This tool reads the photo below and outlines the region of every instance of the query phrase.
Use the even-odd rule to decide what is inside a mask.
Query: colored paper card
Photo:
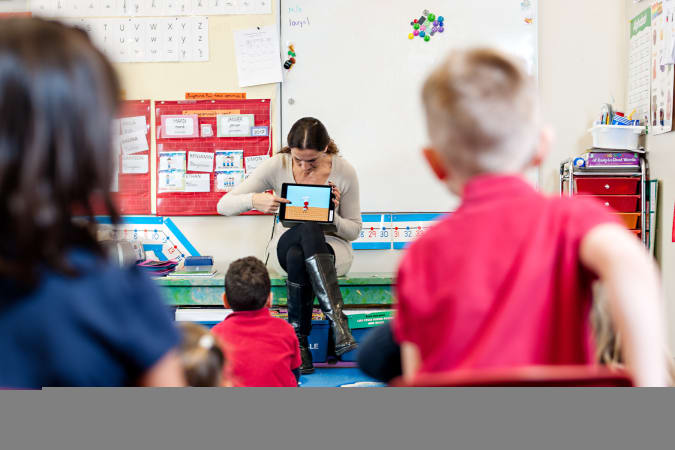
[[[210,192],[210,174],[185,174],[185,192]]]
[[[145,151],[149,150],[146,133],[145,131],[138,131],[130,134],[122,135],[119,140],[123,154],[131,154]]]
[[[141,155],[126,155],[122,156],[122,174],[144,174],[148,173],[149,169],[149,158],[147,154]]]
[[[265,137],[269,136],[269,127],[265,126],[255,126],[251,128],[251,136],[258,137]]]
[[[212,172],[214,167],[214,153],[208,152],[195,152],[193,151],[188,153],[188,170],[198,172]]]
[[[219,171],[229,169],[239,169],[243,168],[243,150],[216,150],[216,171]]]
[[[172,170],[185,171],[186,169],[186,151],[176,151],[172,152],[168,151],[166,152],[160,152],[159,157],[160,161],[159,166],[160,171]]]
[[[212,137],[214,136],[213,129],[211,124],[202,124],[201,127],[201,137]]]
[[[216,187],[217,191],[225,192],[229,192],[237,186],[243,181],[244,177],[244,170],[240,169],[235,169],[233,170],[225,170],[217,172],[216,181]]]
[[[147,124],[145,116],[138,116],[134,117],[128,117],[120,119],[121,133],[122,135],[131,134],[139,132],[147,133]]]
[[[195,113],[194,115],[164,115],[161,120],[162,130],[162,134],[161,138],[195,138],[199,137],[198,122],[198,117]]]
[[[219,116],[217,115],[222,115],[239,114],[241,110],[185,110],[182,115],[191,115],[196,114],[200,118],[213,118]]]
[[[185,100],[245,100],[247,95],[245,92],[233,93],[207,93],[187,92],[185,95]]]
[[[251,135],[251,129],[254,125],[254,114],[235,114],[231,115],[217,115],[217,137],[247,137]]]
[[[258,155],[256,156],[247,156],[245,159],[246,176],[248,176],[256,170],[258,166],[259,166],[266,161],[270,159],[270,155]]]
[[[158,188],[160,192],[183,192],[185,189],[185,172],[180,170],[160,170],[158,173]]]

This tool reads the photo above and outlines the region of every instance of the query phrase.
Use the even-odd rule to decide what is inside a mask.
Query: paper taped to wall
[[[234,31],[235,52],[236,56],[239,85],[241,87],[282,82],[282,68],[281,64],[279,34],[275,26],[261,27]]]

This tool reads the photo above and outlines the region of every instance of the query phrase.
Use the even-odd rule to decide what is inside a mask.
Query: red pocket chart
[[[157,154],[157,216],[217,215],[217,201],[245,177],[245,158],[251,156],[272,155],[270,99],[251,99],[247,100],[209,100],[155,101]],[[209,170],[212,160],[213,170]],[[221,124],[217,123],[220,115]]]
[[[112,198],[119,212],[124,215],[151,214],[150,128],[151,100],[129,100],[122,102],[118,119],[114,124],[115,151],[118,155],[118,169],[115,173],[116,180],[113,184]],[[105,210],[100,203],[95,201],[94,210],[95,214],[103,214]],[[125,147],[130,153],[122,152],[122,142],[125,142]],[[129,172],[125,173],[124,168],[128,168]],[[147,170],[145,170],[145,161],[147,161]]]

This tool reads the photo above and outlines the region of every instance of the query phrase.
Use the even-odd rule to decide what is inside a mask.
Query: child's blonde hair
[[[616,330],[609,312],[607,303],[606,292],[599,283],[595,283],[593,291],[594,302],[591,314],[591,322],[594,334],[596,347],[596,361],[601,364],[613,368],[624,368],[624,360],[622,352],[623,347],[621,336]],[[666,358],[670,377],[669,386],[675,386],[675,360],[669,350],[665,347],[664,352],[664,358]]]
[[[523,170],[535,155],[539,137],[539,112],[535,82],[518,60],[494,49],[479,48],[452,51],[444,63],[434,70],[425,82],[422,95],[427,117],[428,132],[433,146],[440,152],[452,169],[467,177],[489,172],[513,172]]]
[[[180,356],[188,386],[202,387],[206,387],[210,386],[214,387],[221,386],[225,361],[225,357],[222,350],[219,346],[215,336],[206,328],[198,324],[187,322],[182,322],[180,326],[182,334],[182,340],[180,348]]]

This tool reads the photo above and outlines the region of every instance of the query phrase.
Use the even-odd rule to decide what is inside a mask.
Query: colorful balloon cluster
[[[444,33],[444,16],[437,16],[425,9],[423,13],[419,19],[415,19],[410,23],[414,30],[407,36],[411,40],[418,36],[427,42],[437,33]]]

